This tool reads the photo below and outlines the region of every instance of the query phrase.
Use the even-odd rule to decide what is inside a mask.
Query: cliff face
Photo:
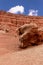
[[[15,28],[16,29],[16,27],[20,26],[26,23],[34,22],[38,24],[38,26],[43,26],[43,17],[38,16],[37,17],[35,16],[35,17],[34,16],[24,16],[24,15],[11,14],[11,13],[7,13],[3,11],[0,11],[0,65],[32,65],[33,64],[33,65],[43,65],[43,45],[35,46],[34,47],[33,46],[23,50],[23,49],[20,49],[19,46],[20,43],[18,39],[18,36],[14,34],[16,34]],[[6,32],[8,32],[6,33]],[[3,33],[5,33],[3,34]],[[41,33],[43,35],[43,34]],[[7,34],[8,33],[8,34]],[[11,33],[11,34],[10,33]],[[13,33],[13,34],[12,33]],[[21,51],[22,50],[22,51]],[[19,60],[18,60],[19,59]]]
[[[28,16],[16,14],[12,14],[4,11],[0,11],[0,30],[4,30],[5,32],[5,29],[8,33],[8,30],[11,34],[14,30],[15,32],[15,28],[22,25],[26,23],[34,22],[38,24],[38,26],[43,26],[43,16]],[[12,32],[11,33],[11,31],[12,31]]]
[[[43,17],[41,16],[29,16],[21,15],[13,14],[2,11],[0,11],[0,24],[2,24],[2,23],[7,25],[7,23],[10,27],[10,25],[14,26],[12,25],[17,26],[22,25],[26,23],[34,22],[38,24],[39,25],[43,26]]]

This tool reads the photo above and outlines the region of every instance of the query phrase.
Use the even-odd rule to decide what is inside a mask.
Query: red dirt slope
[[[5,11],[0,11],[0,65],[43,65],[43,44],[41,45],[40,45],[33,47],[32,46],[26,49],[20,49],[19,46],[20,43],[17,36],[16,31],[15,31],[17,27],[22,25],[26,23],[34,22],[38,24],[38,26],[43,26],[43,17],[38,16],[36,17],[32,16],[34,17],[29,16],[19,15],[9,13],[3,12]]]

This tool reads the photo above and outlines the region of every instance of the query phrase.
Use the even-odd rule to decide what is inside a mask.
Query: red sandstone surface
[[[3,12],[5,11],[0,11],[0,65],[43,65],[43,43],[42,45],[34,46],[35,47],[32,46],[28,48],[24,49],[20,49],[19,47],[20,41],[19,43],[18,37],[16,33],[16,28],[17,28],[22,25],[26,23],[34,22],[38,24],[38,26],[43,26],[43,17],[37,16],[38,17],[30,16],[19,15]]]

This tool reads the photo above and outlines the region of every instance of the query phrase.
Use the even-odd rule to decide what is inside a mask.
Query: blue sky
[[[33,16],[43,16],[43,0],[0,0],[0,10],[4,10],[11,13],[19,14],[23,14]]]

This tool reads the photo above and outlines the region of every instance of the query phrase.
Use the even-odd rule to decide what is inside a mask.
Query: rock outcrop
[[[27,16],[14,14],[3,12],[5,11],[0,11],[0,65],[43,65],[43,43],[42,45],[34,46],[30,46],[29,48],[25,49],[23,49],[19,48],[19,44],[21,44],[19,41],[16,31],[17,29],[18,28],[25,24],[29,24],[31,21],[31,23],[35,23],[39,28],[38,29],[39,32],[38,33],[40,36],[40,40],[42,40],[43,42],[43,16]],[[26,38],[28,38],[29,33],[28,35],[27,33]],[[37,29],[36,29],[33,30],[32,28],[33,32],[35,30],[37,31]],[[33,34],[33,33],[32,32],[32,34]],[[16,34],[16,35],[15,36],[15,34]],[[26,41],[26,43],[27,43],[27,42]],[[27,44],[27,46],[28,46],[28,45]]]
[[[36,28],[38,25],[39,30],[38,28],[39,31],[38,34],[42,36],[39,37],[43,40],[43,30],[42,32],[43,28],[43,16],[28,16],[16,14],[12,14],[4,11],[0,11],[0,30],[3,34],[3,32],[13,34],[14,36],[14,31],[15,33],[16,29],[25,24],[35,23]],[[22,32],[21,34],[25,32],[23,30],[27,30],[25,29],[23,29]],[[27,38],[29,34],[27,34],[26,36]],[[28,30],[27,28],[28,32],[30,31]],[[31,34],[33,34],[32,31]],[[21,30],[20,28],[19,30]],[[28,26],[27,25],[27,27],[28,27]],[[35,28],[35,30],[36,30],[36,29]],[[34,30],[33,31],[34,33]],[[41,30],[41,31],[40,32],[40,30]],[[25,33],[25,34],[26,34],[27,33]],[[35,36],[34,35],[34,37],[35,37]],[[27,42],[27,41],[26,40],[26,42]]]
[[[22,48],[24,48],[31,45],[32,46],[33,45],[37,45],[42,43],[43,41],[43,28],[41,26],[40,28],[36,25],[38,24],[32,23],[28,24],[25,24],[22,26],[18,28],[18,32],[20,43],[21,41],[20,46]]]
[[[3,25],[7,25],[8,27],[9,29],[9,27],[13,29],[14,30],[13,26],[14,27],[18,27],[24,24],[26,24],[32,22],[33,24],[33,22],[37,24],[39,26],[43,26],[43,16],[29,16],[16,14],[12,14],[4,11],[0,11],[0,24],[3,28]]]

